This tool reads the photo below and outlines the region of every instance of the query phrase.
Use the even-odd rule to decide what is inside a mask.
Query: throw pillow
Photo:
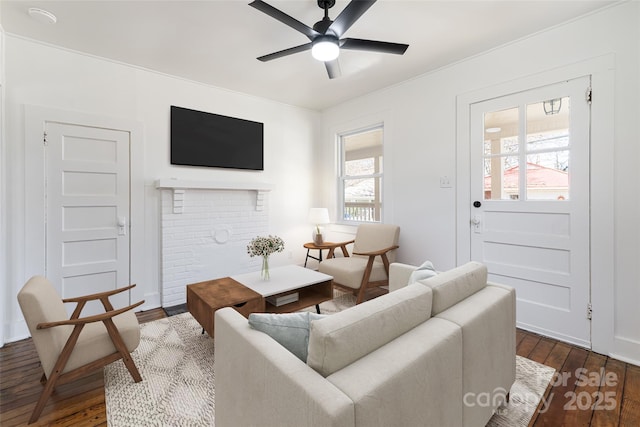
[[[309,338],[310,322],[327,316],[309,312],[297,312],[295,313],[278,314],[266,313],[254,313],[250,314],[248,320],[250,325],[255,329],[266,333],[305,363],[307,359]]]
[[[411,284],[421,280],[427,279],[436,275],[438,275],[431,261],[426,261],[412,272],[409,278],[408,284]]]

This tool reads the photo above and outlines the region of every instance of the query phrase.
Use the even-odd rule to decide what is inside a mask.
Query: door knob
[[[477,208],[481,207],[481,205],[482,205],[480,201],[474,201],[473,204],[474,207]]]
[[[479,215],[474,215],[471,219],[471,223],[473,226],[474,232],[476,233],[480,233],[481,231],[481,220]]]
[[[121,235],[126,235],[126,217],[122,216],[121,215],[118,219],[117,226],[118,224],[118,234]]]

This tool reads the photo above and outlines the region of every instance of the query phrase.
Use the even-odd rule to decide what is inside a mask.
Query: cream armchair
[[[353,243],[352,257],[347,254],[343,257],[337,258],[328,258],[320,263],[319,268],[320,272],[333,276],[335,285],[354,293],[357,297],[356,304],[361,303],[364,299],[367,288],[388,285],[389,273],[389,264],[395,261],[395,255],[398,244],[400,228],[394,225],[384,224],[362,224],[358,226],[355,239],[347,242],[335,243],[335,247],[344,247],[348,244]]]
[[[62,300],[48,279],[41,276],[33,276],[23,287],[18,294],[18,301],[29,329],[44,372],[41,381],[45,385],[29,421],[29,425],[38,419],[55,386],[75,380],[119,359],[123,360],[135,382],[142,381],[141,377],[129,353],[136,349],[140,340],[140,330],[136,315],[132,309],[144,303],[144,301],[116,310],[109,301],[109,296],[131,289],[133,285],[111,291]],[[102,302],[106,312],[98,315],[79,317],[87,301],[98,300]],[[70,319],[63,303],[78,303]]]

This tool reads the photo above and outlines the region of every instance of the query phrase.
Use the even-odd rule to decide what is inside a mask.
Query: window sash
[[[382,132],[383,128],[380,124],[360,131],[340,134],[337,136],[337,140],[339,148],[338,183],[338,214],[339,222],[347,223],[362,222],[381,222],[383,210],[383,196],[382,191],[383,187],[384,167],[384,160],[383,149],[373,150],[370,156],[364,155],[361,159],[373,158],[375,173],[356,174],[346,175],[346,166],[347,158],[346,147],[347,143],[346,139],[378,130]],[[348,201],[346,193],[347,184],[351,181],[365,181],[368,180],[373,180],[373,192],[371,201]],[[381,132],[380,138],[383,145]],[[358,159],[352,159],[348,161],[353,161]]]

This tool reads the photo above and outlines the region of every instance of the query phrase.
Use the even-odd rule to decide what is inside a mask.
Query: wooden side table
[[[231,307],[246,317],[255,312],[265,312],[265,302],[263,297],[258,293],[248,288],[229,277],[218,279],[187,285],[186,289],[187,297],[187,306],[188,310],[196,320],[200,323],[203,328],[203,332],[206,330],[210,337],[214,337],[214,321],[215,311],[224,307]]]
[[[306,243],[303,245],[307,250],[304,266],[306,268],[308,258],[314,259],[322,263],[322,249],[329,249],[326,259],[332,258],[335,256],[334,252],[336,248],[341,248],[344,257],[349,257],[346,245],[354,241],[350,241],[348,242],[342,242],[338,243],[330,242],[325,242],[321,244],[317,244],[313,242]],[[310,255],[310,250],[318,250],[319,254],[317,258],[316,256]]]

